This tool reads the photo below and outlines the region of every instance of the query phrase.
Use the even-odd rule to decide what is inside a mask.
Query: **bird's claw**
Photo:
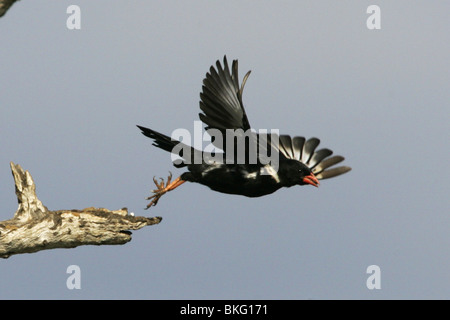
[[[157,188],[150,191],[155,194],[146,198],[146,200],[152,200],[146,207],[148,210],[151,206],[155,206],[158,202],[162,195],[169,191],[167,187],[170,185],[172,177],[172,173],[170,171],[166,183],[164,183],[164,179],[160,177],[160,182],[157,181],[155,177],[153,177],[153,180]]]

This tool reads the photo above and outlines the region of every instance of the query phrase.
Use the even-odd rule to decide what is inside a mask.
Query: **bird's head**
[[[290,159],[281,165],[280,166],[279,171],[279,175],[281,179],[284,186],[288,187],[296,185],[304,185],[309,184],[318,187],[319,185],[319,181],[312,172],[310,168],[300,161]]]
[[[297,184],[304,185],[309,184],[318,187],[320,183],[313,173],[312,173],[311,169],[304,164],[300,162],[297,162],[298,164],[299,183]]]

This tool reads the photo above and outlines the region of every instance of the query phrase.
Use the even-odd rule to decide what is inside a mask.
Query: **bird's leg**
[[[146,209],[150,208],[151,206],[155,206],[159,200],[161,196],[167,192],[172,190],[179,186],[186,181],[184,180],[183,180],[179,177],[173,181],[171,181],[172,177],[172,173],[169,172],[169,175],[165,184],[164,181],[161,177],[160,180],[162,182],[158,182],[154,177],[153,180],[154,182],[157,188],[157,189],[152,190],[153,195],[145,199],[149,200],[152,199],[152,201],[147,205]]]

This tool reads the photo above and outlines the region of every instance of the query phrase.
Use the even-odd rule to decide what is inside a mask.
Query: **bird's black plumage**
[[[185,181],[195,182],[208,186],[213,190],[225,193],[256,197],[272,193],[281,188],[307,184],[318,186],[318,179],[324,179],[334,177],[347,172],[352,169],[346,166],[330,168],[345,159],[341,156],[331,156],[333,152],[329,149],[316,150],[320,142],[318,138],[311,138],[307,140],[303,137],[296,136],[292,138],[288,135],[270,136],[265,140],[257,133],[248,134],[251,128],[242,100],[243,89],[250,72],[245,75],[241,86],[238,79],[238,61],[234,60],[230,71],[226,57],[224,57],[223,67],[218,60],[215,69],[212,65],[203,82],[202,91],[200,95],[200,119],[206,126],[205,130],[214,130],[222,135],[223,139],[211,142],[223,151],[223,161],[218,161],[214,154],[195,149],[149,128],[138,126],[144,135],[154,140],[153,145],[172,153],[176,146],[184,150],[180,155],[183,161],[173,164],[177,167],[187,167],[188,171],[184,173],[173,182],[168,181],[166,185],[155,182],[158,188],[149,199],[154,199],[148,206],[155,205],[161,195],[168,191],[172,190]],[[231,131],[235,140],[247,141],[244,160],[237,157],[237,143],[234,150],[227,150],[227,145],[224,141],[229,137]],[[254,150],[249,147],[253,143],[259,147],[258,151],[265,150],[266,154],[277,155],[277,166],[273,166],[258,155],[255,161],[251,161],[250,153]],[[203,161],[195,162],[194,157]],[[234,154],[230,159],[229,154]]]

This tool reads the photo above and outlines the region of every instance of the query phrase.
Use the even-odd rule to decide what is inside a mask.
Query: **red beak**
[[[303,178],[303,182],[305,182],[307,184],[314,185],[312,186],[318,187],[320,183],[313,173],[309,174],[311,175],[306,176]]]

